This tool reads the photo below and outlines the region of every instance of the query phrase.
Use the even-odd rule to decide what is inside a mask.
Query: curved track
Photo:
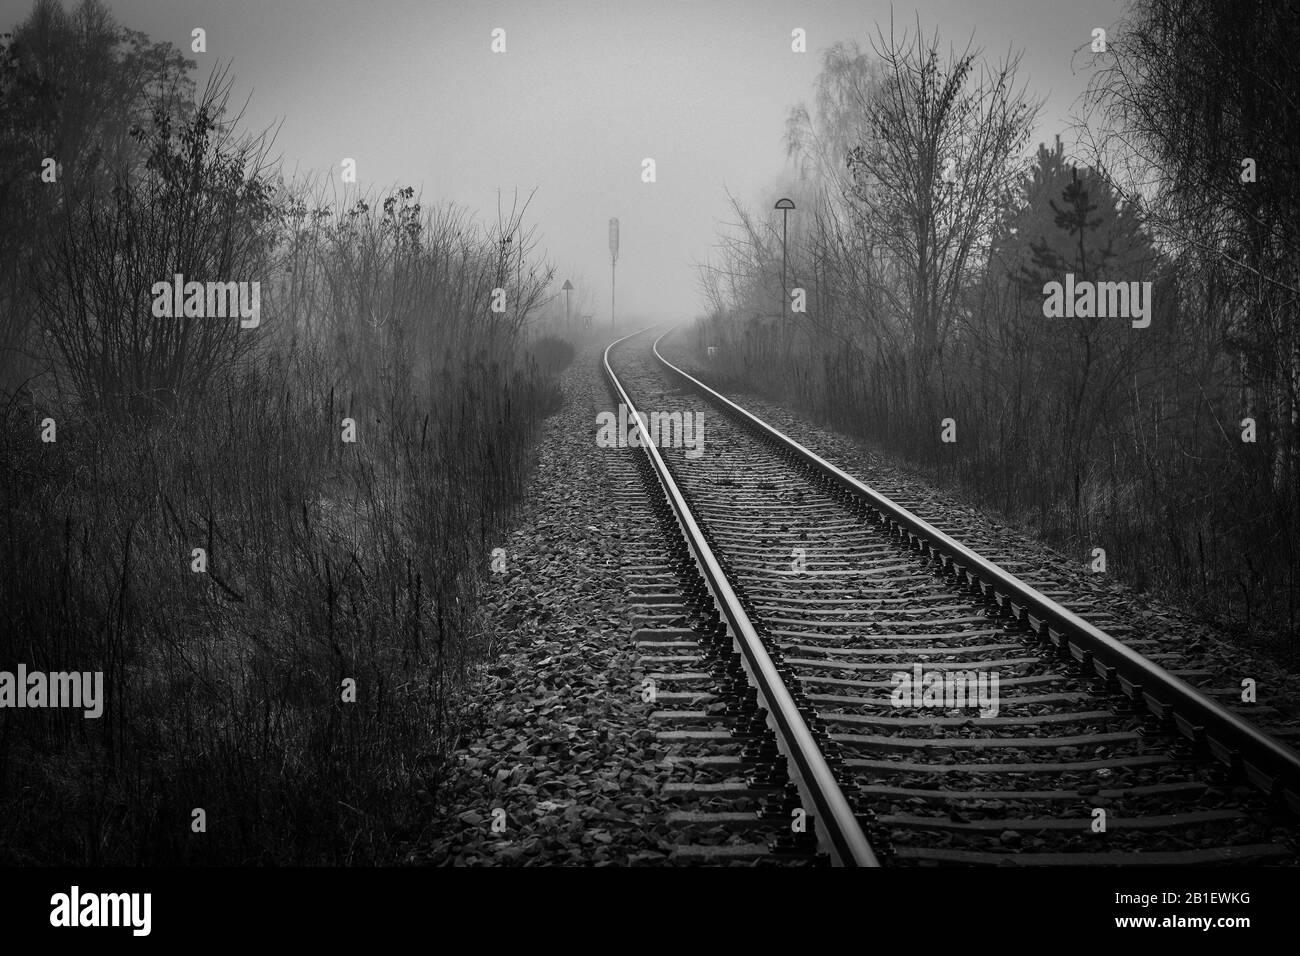
[[[1136,865],[1295,862],[1297,841],[1294,811],[1300,804],[1300,755],[1181,679],[1176,654],[1126,643],[967,547],[942,530],[847,475],[673,366],[639,333],[611,344],[604,361],[615,401],[646,416],[627,415],[633,454],[622,456],[629,506],[649,494],[654,516],[626,573],[641,595],[643,625],[637,636],[656,706],[657,733],[682,779],[669,785],[687,808],[674,816],[684,835],[677,857],[686,863],[727,859],[815,862],[821,857],[846,865],[922,864]]]

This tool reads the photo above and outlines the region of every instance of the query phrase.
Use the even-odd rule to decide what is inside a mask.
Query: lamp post
[[[796,207],[793,201],[787,198],[782,198],[776,203],[774,208],[782,211],[783,217],[782,250],[783,254],[782,269],[782,300],[781,313],[783,320],[783,330],[787,325],[788,321],[785,317],[788,303],[788,295],[786,285],[787,253],[787,238],[788,212]]]

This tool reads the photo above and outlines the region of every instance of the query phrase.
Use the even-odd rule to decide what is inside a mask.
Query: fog
[[[838,40],[857,39],[867,49],[877,21],[888,31],[891,5],[850,0],[790,4],[787,0],[724,0],[700,3],[518,0],[514,2],[228,0],[218,4],[191,1],[117,0],[109,5],[121,24],[173,44],[197,61],[200,84],[214,63],[231,61],[247,129],[279,126],[274,148],[289,170],[337,173],[343,157],[356,158],[359,189],[412,184],[428,202],[450,200],[495,219],[499,191],[507,208],[516,189],[533,197],[529,219],[538,225],[542,249],[557,268],[556,287],[568,277],[587,294],[597,322],[608,321],[610,281],[607,222],[616,215],[622,224],[617,280],[618,314],[675,321],[701,312],[692,263],[706,257],[728,212],[726,190],[748,203],[764,202],[786,171],[782,137],[787,109],[810,96],[823,49]],[[1020,80],[1045,101],[1036,141],[1067,133],[1067,116],[1088,75],[1071,69],[1071,59],[1096,26],[1111,27],[1121,8],[1103,0],[1037,5],[948,1],[891,7],[897,28],[939,29],[944,40],[960,47],[971,37],[992,56],[1023,49]],[[200,25],[207,31],[207,54],[190,53],[190,31]],[[791,29],[807,30],[807,53],[791,53]],[[490,51],[492,29],[506,30],[506,53]],[[655,159],[657,182],[641,182],[642,159]],[[4,20],[12,24],[31,8],[6,2]]]

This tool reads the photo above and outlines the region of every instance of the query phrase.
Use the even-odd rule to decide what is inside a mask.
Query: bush
[[[529,348],[529,355],[543,374],[549,376],[557,376],[572,363],[575,356],[574,346],[569,342],[556,336],[548,335],[536,340]]]
[[[427,817],[458,724],[458,686],[484,650],[474,602],[499,528],[519,497],[539,421],[559,400],[555,383],[523,349],[519,324],[487,309],[500,275],[526,272],[502,258],[500,238],[448,206],[425,211],[409,188],[341,210],[308,201],[306,187],[270,187],[270,171],[248,172],[246,151],[223,151],[219,111],[200,112],[178,141],[158,122],[159,147],[116,196],[95,195],[69,219],[46,270],[44,321],[59,379],[0,402],[0,606],[0,669],[103,672],[107,700],[101,720],[60,709],[0,709],[0,864],[393,863]],[[243,331],[236,319],[162,320],[149,315],[148,286],[192,268],[196,279],[258,279],[263,285],[261,327]],[[200,839],[190,831],[194,808],[204,809],[209,829]],[[550,277],[529,268],[525,304]],[[56,419],[57,441],[40,441],[40,421]],[[352,419],[357,441],[342,441],[344,419]]]

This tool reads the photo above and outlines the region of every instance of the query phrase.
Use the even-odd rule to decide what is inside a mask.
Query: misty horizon
[[[877,25],[888,34],[891,14],[896,31],[938,31],[944,47],[972,43],[990,60],[1022,51],[1018,81],[1045,103],[1030,148],[1060,135],[1070,150],[1069,114],[1089,74],[1070,65],[1095,26],[1109,28],[1122,11],[1116,4],[1096,0],[1028,18],[1013,4],[813,2],[794,9],[777,2],[704,4],[486,3],[473,5],[382,2],[358,6],[339,2],[211,5],[124,0],[111,6],[118,22],[172,45],[198,64],[194,74],[200,85],[214,68],[230,67],[234,110],[245,106],[241,129],[274,133],[271,158],[281,158],[286,177],[314,178],[344,200],[412,185],[425,205],[454,203],[485,224],[531,195],[526,222],[537,226],[537,255],[555,265],[554,292],[567,277],[575,284],[573,304],[607,323],[611,304],[607,220],[621,220],[616,302],[619,317],[654,323],[684,321],[704,312],[694,266],[708,258],[732,216],[727,194],[761,213],[794,177],[785,155],[785,122],[792,107],[811,102],[825,49],[852,40],[870,55]],[[10,28],[31,9],[27,3],[6,3],[1,20]],[[339,184],[339,163],[349,157],[357,161],[357,184]],[[191,29],[206,30],[207,53],[191,53]],[[806,53],[791,51],[791,30],[806,31]],[[506,53],[492,53],[492,30],[506,30]],[[642,160],[656,160],[656,182],[641,182]]]

